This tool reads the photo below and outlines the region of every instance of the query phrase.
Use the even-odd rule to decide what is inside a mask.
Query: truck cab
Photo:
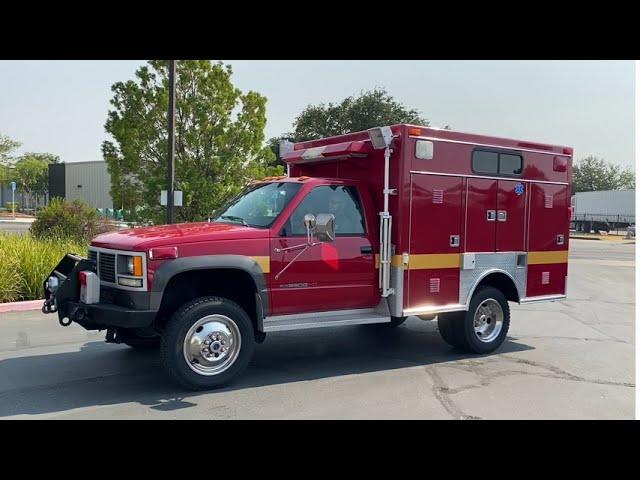
[[[404,124],[336,137],[283,146],[282,158],[288,164],[288,175],[255,180],[205,222],[128,229],[102,234],[92,240],[87,257],[68,254],[45,281],[45,313],[56,312],[63,326],[75,322],[90,330],[107,330],[107,342],[123,343],[139,349],[159,347],[163,367],[180,385],[195,389],[216,387],[232,380],[248,365],[256,345],[271,332],[369,323],[382,330],[400,326],[410,314],[423,319],[437,319],[441,335],[450,345],[470,353],[488,353],[499,347],[507,335],[510,317],[508,302],[554,301],[565,297],[569,219],[565,204],[569,199],[570,152],[560,147],[444,132]]]

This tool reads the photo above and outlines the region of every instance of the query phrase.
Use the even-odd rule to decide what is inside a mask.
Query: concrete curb
[[[570,236],[570,239],[574,239],[589,240],[601,241],[602,239],[603,238],[588,236]]]
[[[630,243],[635,244],[635,238],[627,239],[628,238],[613,239],[605,237],[583,236],[578,235],[576,236],[570,236],[570,239],[591,240],[598,241],[602,241],[612,243],[623,243],[625,244]]]
[[[0,313],[6,313],[28,311],[36,310],[40,310],[45,300],[33,300],[31,301],[12,302],[4,303],[0,303]]]

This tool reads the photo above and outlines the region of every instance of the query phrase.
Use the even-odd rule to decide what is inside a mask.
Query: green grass
[[[86,257],[87,245],[66,239],[56,240],[37,240],[29,234],[0,234],[0,303],[5,302],[40,299],[44,298],[43,281],[66,253],[76,253]]]

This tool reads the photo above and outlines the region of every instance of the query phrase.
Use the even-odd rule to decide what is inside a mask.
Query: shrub
[[[17,202],[5,202],[5,207],[8,212],[13,212],[13,207],[15,204],[15,211],[18,212],[19,210],[19,206]]]
[[[80,200],[75,200],[71,202],[58,198],[54,198],[37,213],[36,219],[30,227],[31,234],[37,239],[68,239],[78,242],[86,242],[96,235],[113,229],[116,227],[101,219],[96,210],[88,206]]]
[[[37,239],[28,234],[21,235],[15,234],[0,234],[0,302],[5,302],[40,299],[44,298],[43,281],[66,253],[75,253],[86,257],[88,244],[83,242],[77,242],[67,239],[57,239],[53,238],[44,240]]]

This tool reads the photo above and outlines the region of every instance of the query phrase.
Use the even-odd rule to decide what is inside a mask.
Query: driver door
[[[369,237],[361,201],[356,186],[334,185],[320,185],[310,191],[293,212],[277,237],[271,239],[271,302],[273,315],[365,308],[375,306],[379,302],[378,281],[373,248]],[[335,214],[336,240],[311,247],[301,254],[302,249],[276,253],[274,249],[306,244],[306,229],[304,223],[304,214],[331,213]],[[338,197],[342,206],[340,210],[331,211],[329,199]],[[298,258],[287,267],[290,262],[299,254]]]

